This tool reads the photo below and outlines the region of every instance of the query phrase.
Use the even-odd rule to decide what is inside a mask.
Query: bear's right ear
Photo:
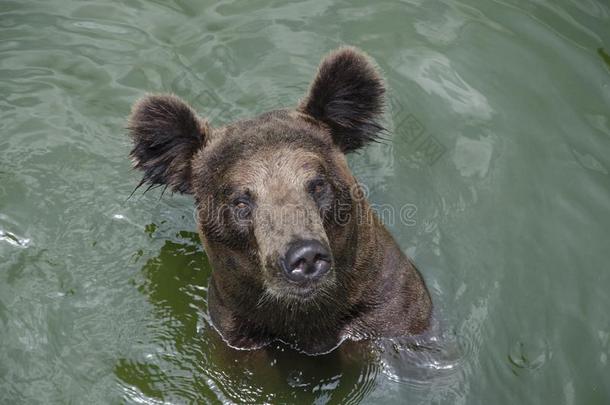
[[[322,60],[315,78],[306,97],[301,102],[298,109],[314,118],[319,120],[329,127],[334,143],[345,153],[354,151],[377,139],[380,132],[384,129],[380,121],[383,114],[385,86],[382,79],[373,63],[364,53],[353,47],[343,47],[331,53]]]
[[[133,106],[128,126],[133,145],[130,155],[133,160],[134,168],[142,170],[144,174],[140,184],[159,185],[167,185],[173,192],[192,193],[191,181],[192,177],[191,168],[191,161],[197,151],[205,145],[209,137],[210,128],[184,101],[173,95],[148,95],[141,99]]]

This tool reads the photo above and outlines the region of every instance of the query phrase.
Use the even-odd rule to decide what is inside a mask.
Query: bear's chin
[[[260,299],[265,300],[270,299],[275,301],[280,304],[284,304],[287,306],[291,306],[295,305],[319,307],[330,296],[333,284],[332,280],[322,280],[302,285],[295,284],[287,281],[277,282],[272,285],[268,285],[265,289],[264,296]]]
[[[315,300],[318,295],[323,295],[318,286],[312,286],[310,287],[302,287],[290,288],[280,293],[286,300],[302,302],[310,301],[311,300]]]

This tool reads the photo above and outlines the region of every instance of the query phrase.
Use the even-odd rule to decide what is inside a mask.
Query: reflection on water
[[[123,384],[125,395],[135,401],[148,400],[208,401],[215,400],[255,403],[275,401],[284,402],[324,403],[328,402],[357,403],[374,388],[380,371],[390,380],[408,384],[415,387],[432,379],[446,378],[456,370],[457,353],[448,353],[436,335],[403,341],[385,340],[374,342],[345,342],[336,350],[323,356],[305,356],[280,343],[273,344],[265,350],[247,351],[233,349],[226,345],[210,324],[206,311],[206,288],[211,269],[196,233],[183,231],[176,235],[177,241],[166,241],[157,256],[147,260],[141,270],[141,279],[136,282],[138,290],[154,305],[156,322],[150,325],[154,335],[150,342],[155,348],[151,353],[150,349],[134,358],[122,358],[117,361],[113,371]],[[157,230],[157,225],[146,225],[147,232],[151,233]]]
[[[167,400],[190,401],[228,400],[237,402],[258,403],[278,401],[285,402],[323,403],[328,402],[357,403],[376,386],[379,372],[390,381],[405,383],[415,388],[420,384],[426,385],[432,379],[447,378],[456,371],[458,359],[456,352],[447,351],[436,332],[417,339],[393,340],[381,340],[374,342],[345,342],[336,350],[323,356],[309,356],[301,354],[278,342],[263,350],[249,351],[235,350],[226,345],[210,324],[207,314],[206,297],[208,279],[211,269],[196,233],[183,231],[176,235],[177,241],[166,240],[157,256],[149,259],[141,269],[141,278],[136,281],[138,290],[154,305],[155,318],[158,322],[147,326],[153,329],[153,337],[149,343],[156,347],[133,358],[120,358],[113,369],[124,387],[125,395],[135,401]],[[152,233],[158,229],[154,223],[146,226],[147,232]]]

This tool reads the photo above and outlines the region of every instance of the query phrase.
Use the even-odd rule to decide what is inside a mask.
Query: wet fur
[[[343,340],[382,336],[397,336],[421,333],[428,327],[431,301],[421,276],[372,211],[368,203],[353,193],[358,186],[348,167],[344,154],[358,149],[375,140],[382,128],[379,122],[383,108],[384,85],[374,66],[365,55],[353,48],[341,48],[324,59],[307,95],[296,109],[273,111],[214,130],[189,107],[175,96],[148,96],[134,106],[129,125],[134,147],[131,153],[135,167],[144,172],[143,183],[168,186],[175,191],[193,194],[198,212],[199,230],[204,247],[214,268],[208,293],[208,304],[214,325],[230,345],[241,348],[259,348],[275,340],[282,340],[307,353],[320,353],[333,349]],[[314,237],[329,247],[333,257],[333,270],[307,294],[286,282],[276,262],[293,238]],[[271,211],[293,206],[284,222],[256,207],[247,222],[235,215],[232,200],[245,193],[257,204],[271,207]],[[307,183],[316,176],[324,177],[324,193],[315,199],[308,193]],[[303,222],[290,217],[303,211]]]
[[[358,149],[370,142],[375,140],[383,127],[380,123],[379,119],[383,111],[385,89],[383,82],[369,58],[353,48],[347,47],[331,54],[323,60],[307,96],[300,104],[299,109],[326,124],[331,130],[331,135],[335,144],[339,146],[343,152],[350,152]]]

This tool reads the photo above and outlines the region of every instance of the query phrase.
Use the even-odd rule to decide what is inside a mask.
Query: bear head
[[[383,129],[380,122],[384,104],[384,83],[369,58],[354,48],[346,47],[333,52],[323,59],[308,92],[296,108],[271,111],[250,119],[240,120],[220,128],[213,128],[181,99],[173,95],[148,95],[134,105],[128,126],[133,143],[131,154],[134,166],[143,172],[142,184],[166,186],[173,191],[193,195],[196,203],[199,230],[203,244],[213,266],[214,295],[221,301],[246,312],[265,307],[263,314],[286,326],[287,320],[322,310],[329,324],[319,321],[319,328],[330,327],[354,308],[349,306],[362,291],[364,274],[354,274],[355,259],[366,263],[367,245],[372,256],[375,247],[364,242],[365,228],[373,225],[357,182],[349,170],[345,155],[375,141]],[[230,321],[210,304],[213,320],[221,331],[231,328]],[[259,323],[271,330],[275,327],[266,321]],[[299,328],[289,328],[295,334]],[[270,330],[259,332],[273,334]]]

